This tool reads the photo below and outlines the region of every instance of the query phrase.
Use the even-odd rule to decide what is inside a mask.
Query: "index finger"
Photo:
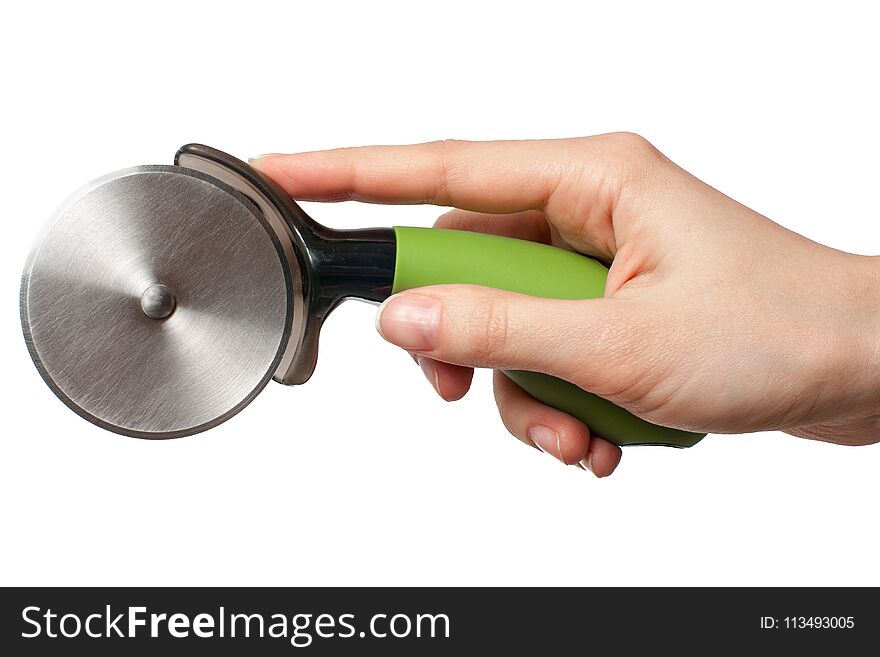
[[[474,142],[447,140],[413,145],[345,148],[287,155],[275,154],[256,159],[251,163],[282,186],[292,197],[305,200],[350,200],[394,204],[434,204],[484,212],[501,213],[544,208],[563,179],[582,163],[573,154],[575,140],[551,140]]]
[[[480,142],[445,141],[411,145],[346,148],[288,155],[274,154],[253,160],[253,165],[275,180],[295,199],[328,201],[349,200],[393,204],[434,204],[487,213],[514,213],[526,210],[543,211],[567,244],[584,253],[611,260],[617,248],[612,217],[626,179],[622,174],[642,138],[611,134],[577,139]]]

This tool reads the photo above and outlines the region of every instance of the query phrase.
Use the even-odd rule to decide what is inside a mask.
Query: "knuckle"
[[[438,204],[445,204],[449,196],[450,181],[454,174],[455,168],[454,164],[461,146],[467,142],[463,140],[448,139],[431,142],[427,145],[431,151],[434,169],[430,174],[435,183],[427,201]]]
[[[652,143],[642,136],[631,132],[620,132],[608,135],[611,155],[617,174],[623,182],[630,183],[644,180],[656,172],[657,168],[667,161],[665,157]]]
[[[509,315],[507,303],[501,299],[489,297],[478,302],[474,314],[475,321],[473,328],[471,348],[477,365],[491,365],[496,364],[505,357],[509,341]]]
[[[659,154],[659,152],[652,143],[640,135],[633,132],[615,132],[608,136],[616,148],[630,155],[641,157],[650,157]]]
[[[575,187],[565,184],[564,189],[568,192],[574,192],[574,198],[580,199],[576,216],[590,216],[598,207],[604,212],[613,213],[615,205],[622,196],[639,197],[630,192],[646,192],[646,186],[666,171],[670,161],[646,139],[640,135],[629,132],[617,132],[598,136],[581,138],[574,141],[573,168],[569,177]],[[580,193],[584,189],[591,190],[591,193]]]

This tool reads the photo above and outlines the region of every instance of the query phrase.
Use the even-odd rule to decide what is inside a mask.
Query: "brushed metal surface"
[[[291,288],[294,310],[290,318],[290,336],[277,369],[273,376],[276,381],[286,384],[300,384],[305,382],[311,374],[317,355],[317,344],[304,345],[306,326],[305,310],[308,305],[305,301],[305,292],[303,286],[303,273],[300,269],[297,249],[291,236],[291,229],[273,202],[249,181],[229,168],[209,159],[188,153],[179,153],[177,161],[178,165],[207,175],[228,185],[255,203],[279,241],[291,273]]]
[[[287,343],[294,301],[288,291],[291,274],[275,238],[252,205],[225,184],[197,172],[170,166],[137,167],[105,176],[74,195],[38,241],[28,261],[22,280],[21,311],[26,341],[36,365],[51,388],[71,408],[102,427],[134,437],[161,438],[189,435],[219,424],[248,404],[273,376]],[[176,305],[170,315],[157,321],[142,310],[142,294],[155,283],[172,289]]]

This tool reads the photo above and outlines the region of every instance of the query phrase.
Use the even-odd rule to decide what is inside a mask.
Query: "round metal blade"
[[[92,183],[69,200],[35,246],[24,271],[21,295],[22,324],[31,356],[48,385],[71,409],[102,427],[126,435],[148,438],[167,438],[193,434],[221,423],[249,403],[270,379],[278,365],[287,340],[293,303],[289,290],[291,273],[274,235],[252,203],[221,182],[203,174],[172,166],[149,166],[117,172]]]

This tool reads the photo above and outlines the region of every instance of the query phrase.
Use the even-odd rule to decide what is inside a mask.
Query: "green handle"
[[[608,269],[593,259],[555,247],[522,240],[462,231],[423,228],[395,227],[397,248],[393,292],[435,284],[477,284],[547,298],[570,299],[603,297]],[[539,401],[565,412],[585,422],[593,432],[619,445],[657,445],[688,447],[697,443],[704,435],[650,424],[619,407],[570,383],[545,374],[521,371],[504,371],[509,377]]]

